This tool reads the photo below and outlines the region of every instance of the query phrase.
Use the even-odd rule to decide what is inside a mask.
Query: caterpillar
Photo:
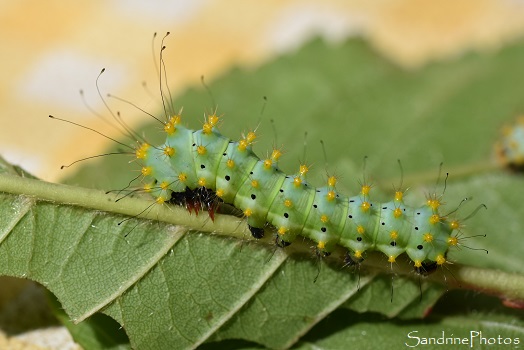
[[[98,87],[98,79],[105,69],[98,76],[96,85],[99,96],[110,113],[127,135],[136,141],[138,145],[132,148],[132,154],[141,166],[140,177],[142,184],[141,191],[149,193],[157,204],[183,205],[189,212],[206,210],[212,220],[221,203],[229,204],[241,212],[246,219],[249,230],[255,239],[263,238],[268,225],[274,227],[276,247],[286,248],[300,236],[315,242],[314,248],[318,257],[328,257],[338,245],[347,249],[345,265],[358,265],[365,259],[367,252],[378,251],[386,255],[388,262],[393,264],[400,255],[406,254],[412,262],[417,273],[427,274],[446,263],[449,248],[460,245],[459,237],[461,222],[440,213],[441,195],[434,193],[427,196],[426,203],[416,208],[405,205],[403,189],[396,189],[392,201],[379,203],[372,200],[370,194],[372,186],[364,182],[356,196],[346,196],[336,191],[337,176],[329,176],[324,187],[316,188],[308,183],[306,177],[310,167],[302,163],[295,174],[287,175],[279,169],[278,162],[283,152],[275,147],[266,159],[260,159],[252,149],[258,134],[254,131],[247,132],[239,141],[234,141],[222,135],[219,130],[221,119],[216,112],[207,114],[200,130],[191,130],[183,125],[181,112],[174,113],[170,98],[166,98],[162,80],[165,68],[162,53],[165,48],[162,41],[158,74],[160,82],[160,92],[166,120],[160,119],[131,103],[117,97],[108,95],[136,107],[162,124],[165,140],[162,145],[154,146],[142,137],[131,131],[109,107],[102,96]],[[123,146],[129,146],[103,135]]]
[[[181,124],[181,114],[173,114],[162,126],[167,139],[163,145],[154,146],[142,141],[136,149],[135,156],[142,164],[141,173],[144,191],[150,193],[158,204],[171,203],[185,206],[191,211],[206,208],[212,219],[218,202],[228,203],[241,211],[254,238],[262,238],[268,223],[276,229],[275,240],[277,247],[287,247],[300,236],[314,241],[316,252],[321,258],[327,256],[339,245],[347,249],[347,264],[360,263],[368,251],[379,251],[385,254],[390,263],[394,263],[399,255],[406,253],[413,263],[416,272],[423,274],[429,272],[446,263],[448,249],[459,244],[459,238],[453,233],[459,230],[460,223],[440,214],[441,198],[435,194],[428,196],[426,203],[418,208],[412,208],[403,203],[404,194],[402,190],[396,190],[393,199],[386,203],[376,203],[370,199],[371,186],[365,183],[361,187],[360,193],[350,197],[340,194],[336,189],[337,177],[329,176],[326,186],[317,189],[305,180],[310,167],[302,163],[296,174],[288,175],[278,169],[278,161],[283,153],[276,147],[266,159],[260,159],[251,149],[257,137],[256,132],[250,131],[238,141],[233,141],[222,135],[218,129],[221,120],[217,113],[207,115],[200,130],[191,130]]]
[[[519,171],[524,170],[524,116],[520,116],[512,125],[508,125],[503,128],[501,133],[501,137],[495,146],[497,156],[499,161],[502,165],[514,170]]]

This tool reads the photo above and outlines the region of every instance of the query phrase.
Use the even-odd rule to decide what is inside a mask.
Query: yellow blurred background
[[[112,135],[118,136],[87,109],[82,102],[79,92],[83,88],[89,105],[103,113],[103,104],[97,96],[94,82],[102,67],[107,69],[100,81],[101,89],[158,112],[160,106],[142,89],[143,80],[156,95],[157,79],[153,63],[152,44],[153,33],[158,32],[160,37],[168,30],[166,61],[170,86],[175,95],[190,84],[198,84],[201,74],[209,81],[236,65],[251,67],[258,65],[280,53],[295,49],[310,38],[320,35],[333,43],[357,35],[368,38],[377,50],[406,67],[415,68],[430,60],[450,58],[469,50],[491,50],[524,33],[524,1],[510,0],[465,0],[455,1],[402,0],[256,1],[235,0],[225,1],[202,0],[184,1],[132,1],[114,0],[110,1],[21,1],[0,3],[0,42],[2,55],[0,91],[0,154],[46,180],[55,181],[61,177],[60,165],[101,152],[105,147],[105,140],[90,132],[48,119],[49,114],[75,121]],[[124,114],[127,122],[134,126],[143,116],[135,110]]]
[[[26,0],[0,3],[0,51],[2,55],[0,70],[0,155],[49,181],[58,181],[61,175],[60,165],[104,151],[106,140],[85,130],[48,119],[49,114],[83,124],[113,136],[118,135],[85,107],[79,93],[82,88],[90,106],[102,113],[103,105],[95,90],[95,79],[103,66],[107,69],[99,82],[104,94],[110,92],[156,111],[161,107],[143,89],[142,82],[146,81],[151,90],[156,91],[157,79],[153,62],[152,43],[153,32],[158,32],[160,37],[168,30],[172,33],[166,40],[166,63],[171,91],[176,94],[188,86],[199,84],[201,74],[209,81],[234,66],[255,67],[280,54],[297,48],[306,41],[319,35],[331,42],[339,42],[356,35],[366,37],[379,52],[409,69],[416,69],[428,61],[450,59],[470,50],[492,50],[524,34],[524,1],[520,0],[318,0],[256,1],[236,0],[222,1],[212,0],[144,1],[134,0],[46,1]],[[136,113],[125,113],[126,121],[132,126],[145,116]]]

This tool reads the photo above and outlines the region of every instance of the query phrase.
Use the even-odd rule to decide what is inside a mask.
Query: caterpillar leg
[[[347,251],[344,257],[344,267],[360,266],[360,265],[364,260],[364,258],[362,257],[358,258],[353,254],[349,251]]]
[[[185,207],[190,213],[195,212],[197,216],[200,209],[200,205],[197,199],[196,190],[192,190],[189,188],[187,186],[183,192],[175,192],[171,193],[171,197],[168,203]]]
[[[361,274],[360,272],[361,264],[364,260],[364,259],[361,255],[358,259],[355,255],[355,253],[348,250],[345,255],[344,258],[344,263],[343,267],[352,267],[356,269],[358,274],[357,285],[357,290],[360,291],[360,287],[361,287],[360,283],[361,279]]]
[[[185,192],[173,192],[169,201],[170,204],[179,205],[177,206],[182,206],[189,210],[187,207],[186,203],[187,201],[187,191],[189,190],[187,187]]]
[[[325,258],[331,255],[331,252],[325,250],[316,246],[315,249],[315,255],[320,259]]]
[[[195,201],[199,205],[200,209],[205,210],[209,213],[208,214],[212,221],[214,221],[214,216],[218,209],[219,205],[221,201],[214,191],[206,188],[202,187],[196,190]]]
[[[202,187],[193,190],[187,187],[184,192],[173,192],[169,201],[169,203],[185,207],[190,213],[194,212],[197,216],[200,211],[205,210],[207,211],[210,218],[214,221],[215,214],[221,201],[212,190]]]
[[[252,235],[255,239],[260,239],[264,237],[264,229],[262,228],[255,227],[248,224],[248,227]]]
[[[317,245],[314,248],[316,258],[317,266],[317,273],[315,278],[314,279],[313,283],[316,283],[321,271],[322,261],[322,259],[327,257],[331,255],[331,252],[325,250]]]
[[[281,235],[277,233],[276,235],[275,233],[275,245],[280,248],[284,248],[290,245],[292,243],[287,241],[286,241],[282,239]]]
[[[427,276],[432,273],[436,270],[438,266],[437,262],[422,262],[421,266],[417,267],[417,266],[414,268],[416,273],[422,276]]]

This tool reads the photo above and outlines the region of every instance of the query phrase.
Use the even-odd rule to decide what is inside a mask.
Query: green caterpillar
[[[348,260],[357,263],[363,260],[367,251],[383,251],[391,264],[404,252],[412,260],[416,271],[420,273],[428,272],[446,263],[446,256],[450,247],[458,245],[458,237],[452,234],[460,229],[460,223],[439,214],[440,196],[431,195],[425,204],[418,208],[410,208],[403,203],[403,191],[397,190],[392,201],[382,204],[371,201],[369,194],[372,187],[364,183],[359,194],[352,197],[343,196],[336,191],[336,177],[330,176],[325,187],[315,188],[307,183],[305,177],[309,169],[303,164],[295,175],[287,175],[278,169],[277,163],[282,153],[275,148],[267,159],[261,160],[252,152],[252,145],[257,135],[250,131],[240,141],[233,141],[218,132],[219,117],[215,114],[207,116],[201,130],[193,131],[181,125],[181,115],[174,115],[163,125],[167,137],[165,143],[158,148],[143,142],[136,150],[136,158],[143,163],[142,170],[144,189],[155,197],[157,203],[168,203],[186,204],[189,210],[206,206],[212,217],[216,208],[216,198],[235,207],[243,212],[253,237],[260,238],[264,236],[264,228],[268,223],[276,228],[276,242],[278,246],[284,247],[290,244],[299,236],[307,237],[316,243],[316,251],[319,256],[328,256],[338,244],[348,249]]]

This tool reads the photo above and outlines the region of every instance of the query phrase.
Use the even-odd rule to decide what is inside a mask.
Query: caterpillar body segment
[[[239,142],[230,142],[225,150],[222,154],[222,159],[219,163],[216,179],[216,190],[217,196],[227,203],[233,203],[238,192],[244,182],[248,179],[253,168],[258,161],[251,149],[239,150]]]
[[[358,195],[347,199],[348,214],[346,216],[346,221],[340,236],[340,244],[345,247],[349,248],[351,253],[352,258],[356,261],[363,259],[363,254],[369,249],[374,247],[374,239],[376,226],[377,222],[376,218],[377,214],[373,205],[366,196]]]
[[[222,136],[214,132],[207,134],[203,133],[202,130],[198,130],[193,133],[193,142],[190,154],[194,155],[194,160],[197,182],[190,184],[196,187],[203,187],[216,190],[216,182],[217,170],[223,154],[229,144],[229,140]]]
[[[266,168],[263,161],[258,160],[250,172],[248,177],[241,186],[234,200],[234,206],[241,209],[247,218],[248,224],[252,227],[261,229],[266,225],[268,213],[285,179],[285,174],[273,166]]]
[[[298,174],[294,176],[286,176],[268,213],[267,221],[277,228],[277,241],[279,245],[284,246],[288,245],[294,241],[299,233],[303,231],[308,217],[312,208],[314,199],[314,188],[308,186],[301,175]]]

